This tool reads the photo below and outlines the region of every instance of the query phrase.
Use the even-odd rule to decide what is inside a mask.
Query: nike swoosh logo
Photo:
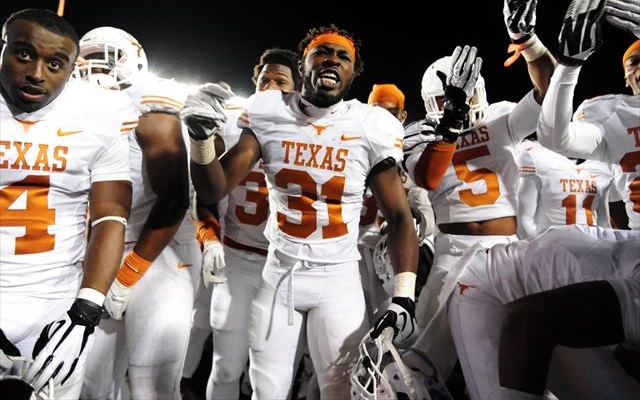
[[[359,139],[362,137],[360,136],[349,136],[345,134],[342,134],[341,136],[341,140],[343,141],[347,141],[352,140]]]
[[[590,174],[590,178],[593,179],[597,178],[599,175],[600,174]]]
[[[183,264],[181,261],[180,263],[179,261],[178,266],[179,269],[191,267],[193,265],[191,264]]]
[[[77,130],[65,131],[61,129],[58,129],[57,131],[57,135],[60,136],[66,136],[76,134],[82,132],[82,130]]]

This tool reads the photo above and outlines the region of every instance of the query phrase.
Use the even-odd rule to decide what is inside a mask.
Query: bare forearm
[[[124,249],[124,225],[119,222],[113,221],[105,221],[92,228],[90,238],[87,247],[84,263],[84,273],[81,287],[94,289],[104,294],[106,294],[119,269]]]

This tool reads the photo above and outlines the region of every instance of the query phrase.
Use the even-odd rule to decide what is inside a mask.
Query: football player
[[[78,35],[70,24],[54,12],[42,9],[25,9],[9,15],[2,28],[2,53],[0,59],[0,124],[2,131],[0,158],[0,259],[0,328],[22,357],[33,361],[22,377],[36,393],[46,390],[47,382],[54,380],[56,398],[74,399],[79,397],[85,363],[95,337],[94,330],[99,321],[103,303],[119,267],[131,202],[131,186],[127,132],[136,126],[138,118],[137,110],[125,94],[103,90],[70,78],[78,52]],[[85,224],[88,212],[91,235],[86,241]]]
[[[247,175],[227,196],[226,211],[221,213],[223,219],[222,240],[224,247],[217,241],[213,232],[205,233],[206,226],[214,227],[218,224],[212,215],[198,222],[199,231],[207,238],[204,242],[203,278],[205,282],[221,283],[214,286],[211,299],[211,326],[213,330],[213,351],[212,368],[206,391],[208,399],[227,399],[239,397],[239,382],[249,355],[248,320],[251,304],[261,283],[262,270],[267,258],[268,241],[263,233],[269,213],[268,191],[262,163],[258,161]],[[297,68],[297,58],[292,50],[272,48],[265,51],[254,68],[252,77],[256,93],[268,90],[276,90],[288,93],[300,89],[302,80]],[[239,140],[241,129],[235,124],[243,109],[242,105],[235,104],[231,101],[225,103],[225,112],[228,121],[221,129],[218,135],[224,142],[224,148],[229,149]],[[208,257],[207,252],[216,253]]]
[[[428,189],[439,231],[435,239],[435,256],[432,268],[417,303],[418,324],[424,328],[415,345],[429,356],[445,379],[450,375],[456,359],[455,349],[447,327],[445,305],[439,298],[442,290],[451,291],[454,285],[444,283],[446,277],[450,282],[457,273],[453,268],[465,249],[477,243],[488,248],[497,243],[506,243],[517,240],[517,168],[514,158],[517,144],[535,131],[541,103],[556,61],[535,34],[536,0],[521,1],[504,0],[505,23],[514,49],[525,58],[533,87],[518,103],[502,101],[488,105],[484,79],[479,75],[474,87],[458,95],[470,99],[470,107],[456,107],[454,94],[447,91],[442,80],[458,79],[461,72],[457,64],[465,58],[455,53],[450,57],[439,58],[426,69],[422,82],[422,95],[427,113],[425,120],[419,122],[427,132],[439,129],[437,123],[451,118],[459,120],[458,129],[445,131],[443,141],[430,146],[422,153],[420,145],[413,148],[404,164],[414,182]],[[450,162],[442,164],[444,174],[434,174],[425,164],[430,151],[447,152],[447,141],[454,149]]]
[[[518,236],[523,239],[535,236],[550,226],[556,225],[583,224],[611,227],[609,220],[609,194],[612,190],[616,192],[614,179],[616,175],[615,168],[610,164],[593,160],[571,159],[541,146],[534,134],[519,144],[516,159],[519,174],[518,193]]]
[[[130,168],[134,185],[131,215],[125,236],[125,250],[120,269],[105,301],[106,317],[102,319],[96,333],[96,341],[87,366],[82,394],[83,398],[101,399],[112,398],[121,390],[126,373],[132,398],[173,398],[179,395],[179,383],[189,336],[190,318],[200,266],[200,252],[194,234],[194,226],[187,212],[190,202],[190,188],[188,170],[187,136],[179,117],[187,91],[175,81],[152,77],[148,72],[148,63],[143,47],[132,35],[118,28],[106,26],[92,29],[81,38],[77,75],[82,79],[105,88],[126,93],[140,109],[142,114],[138,128],[129,132]]]
[[[527,295],[576,283],[601,280],[610,288],[596,291],[605,297],[592,297],[581,302],[580,311],[560,323],[555,317],[554,303],[545,304],[532,318],[546,317],[558,325],[549,328],[553,333],[568,332],[566,326],[578,327],[572,321],[580,321],[578,313],[602,315],[606,306],[610,315],[598,322],[598,331],[621,332],[620,319],[625,319],[625,336],[613,334],[611,343],[584,342],[584,346],[569,340],[561,342],[578,347],[603,346],[627,340],[638,342],[638,317],[640,313],[638,306],[640,268],[639,255],[640,232],[574,224],[551,227],[536,237],[507,244],[497,244],[487,251],[479,245],[469,248],[463,257],[467,262],[464,270],[458,278],[448,308],[449,321],[470,397],[474,400],[500,398],[499,369],[498,349],[500,345],[502,313],[505,304]],[[595,353],[590,349],[563,350],[558,369],[552,376],[555,382],[548,388],[561,399],[563,391],[570,397],[578,393],[585,398],[611,398],[630,399],[638,396],[640,385],[624,372],[613,358],[610,351]],[[552,347],[545,351],[554,338],[531,336],[531,342],[518,349],[529,356],[533,353],[526,346],[541,350],[531,361],[550,360]],[[514,381],[538,381],[539,375],[529,376],[519,368],[509,373]],[[541,398],[547,384],[543,379],[536,396],[523,398]],[[508,354],[504,351],[505,358],[524,359],[514,353]],[[616,304],[616,294],[621,308],[609,307]],[[517,338],[523,331],[509,332]],[[511,389],[525,389],[515,383]],[[531,333],[542,331],[544,327],[537,327]],[[504,322],[514,327],[516,320]],[[549,310],[550,315],[541,314]],[[557,304],[563,310],[565,305]],[[584,332],[584,338],[591,334]]]
[[[625,85],[631,88],[633,95],[615,94],[600,96],[583,101],[574,114],[573,122],[568,118],[573,109],[574,92],[582,66],[589,56],[602,45],[602,24],[604,15],[610,16],[625,5],[620,2],[606,3],[600,0],[581,0],[568,10],[561,31],[558,56],[559,64],[553,75],[547,96],[542,104],[542,110],[537,130],[538,139],[542,145],[568,157],[592,159],[619,165],[622,171],[622,178],[618,186],[626,207],[629,229],[640,229],[640,135],[640,43],[640,39],[630,44],[622,57]],[[639,13],[627,21],[637,29]]]
[[[265,231],[270,247],[262,275],[262,283],[252,304],[249,320],[250,374],[255,398],[285,398],[290,394],[294,365],[300,339],[306,337],[322,398],[349,398],[349,366],[357,355],[357,342],[367,330],[366,310],[358,264],[358,226],[365,184],[369,184],[389,226],[391,258],[395,268],[394,297],[383,319],[378,322],[379,331],[388,326],[393,326],[396,342],[410,341],[416,329],[413,311],[417,256],[417,240],[407,198],[395,165],[400,161],[403,131],[401,123],[384,109],[363,104],[357,100],[343,101],[354,78],[362,72],[360,44],[351,34],[333,26],[312,28],[298,46],[303,84],[300,92],[262,91],[251,96],[237,124],[244,128],[237,143],[218,160],[213,145],[215,127],[224,122],[221,100],[230,96],[213,83],[203,86],[198,94],[190,97],[182,114],[192,138],[191,173],[199,197],[207,204],[219,200],[242,180],[261,158],[269,189],[270,212]]]

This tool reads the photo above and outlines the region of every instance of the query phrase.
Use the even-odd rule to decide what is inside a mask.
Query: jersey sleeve
[[[185,88],[179,83],[175,81],[166,79],[159,79],[151,80],[151,79],[143,83],[140,90],[138,104],[136,104],[140,109],[142,114],[154,112],[178,114],[184,106],[184,102],[186,98],[187,92]]]
[[[404,134],[404,130],[402,125],[393,115],[383,108],[376,107],[372,107],[366,122],[366,127],[367,137],[371,146],[371,150],[369,153],[369,160],[372,167],[376,165],[380,162],[390,157],[394,159],[396,163],[400,163],[403,155],[402,146]]]
[[[533,146],[528,142],[524,142],[518,147],[518,151],[516,155],[516,162],[518,170],[520,176],[533,175],[537,175],[535,160],[533,152],[534,150]]]

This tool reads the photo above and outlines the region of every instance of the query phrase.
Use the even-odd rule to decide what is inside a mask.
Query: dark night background
[[[81,36],[92,28],[108,25],[126,30],[138,39],[145,49],[151,69],[155,74],[187,83],[200,83],[223,80],[231,84],[237,94],[247,96],[255,92],[251,79],[252,69],[264,49],[271,47],[282,47],[294,50],[309,28],[335,23],[339,28],[349,30],[362,41],[362,55],[365,65],[363,74],[355,80],[348,98],[357,98],[365,102],[373,83],[396,83],[407,97],[408,122],[421,118],[425,112],[420,90],[422,74],[428,65],[442,56],[450,55],[456,45],[476,45],[484,62],[482,72],[486,82],[489,101],[519,100],[531,86],[523,57],[509,68],[504,67],[509,41],[502,15],[502,1],[465,0],[436,2],[387,2],[377,6],[369,2],[262,2],[254,4],[242,1],[102,0],[66,0],[64,15]],[[588,59],[582,70],[576,94],[576,105],[585,98],[608,93],[631,93],[624,85],[621,58],[624,51],[636,38],[632,35],[606,23],[604,30],[604,45]],[[568,0],[538,0],[536,33],[554,54],[558,35]],[[26,7],[48,8],[56,12],[59,0],[3,0],[0,4],[0,18],[5,19],[13,12]],[[421,11],[438,7],[440,11]]]

